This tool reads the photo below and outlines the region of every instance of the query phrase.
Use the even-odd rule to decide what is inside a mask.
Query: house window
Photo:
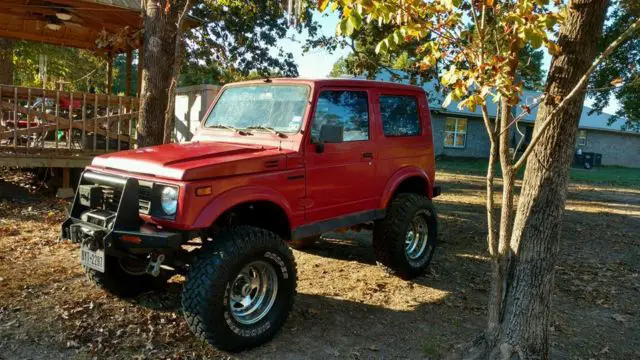
[[[415,96],[383,95],[379,97],[380,109],[384,135],[389,137],[406,136],[416,136],[420,134],[420,122],[418,110],[418,103]]]
[[[583,147],[581,146],[586,146],[587,140],[587,135],[586,130],[579,130],[578,134],[577,145]]]
[[[459,118],[446,118],[445,129],[444,146],[447,147],[461,148],[465,147],[466,142],[467,124],[467,119]]]

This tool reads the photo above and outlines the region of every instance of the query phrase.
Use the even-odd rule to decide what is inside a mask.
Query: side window
[[[417,99],[413,96],[382,95],[379,98],[381,117],[384,135],[393,137],[402,136],[416,136],[420,134],[420,122],[418,110],[418,104]]]
[[[577,145],[583,147],[581,146],[586,146],[587,140],[587,134],[586,130],[579,130],[577,140]]]
[[[320,130],[323,125],[337,125],[343,127],[343,142],[369,140],[369,121],[368,98],[367,92],[361,91],[335,91],[331,90],[321,92],[318,98],[314,117],[311,129],[312,142],[317,143],[320,134]]]

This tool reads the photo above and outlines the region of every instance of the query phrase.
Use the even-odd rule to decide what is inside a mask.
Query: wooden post
[[[64,167],[62,173],[63,171],[62,182],[62,188],[70,188],[70,169],[66,167]]]
[[[111,95],[112,91],[113,69],[113,56],[111,52],[107,55],[107,88],[106,93]]]
[[[121,133],[121,126],[122,118],[120,115],[124,114],[123,113],[122,96],[118,96],[118,108],[119,108],[118,112],[119,118],[118,116],[117,131],[117,150],[120,151],[121,149],[121,141],[120,137]]]
[[[68,149],[71,149],[72,147],[73,124],[73,104],[74,100],[73,93],[71,90],[69,93],[69,101],[70,99],[69,108],[69,124],[68,145]]]
[[[94,92],[94,117],[93,124],[94,122],[93,137],[93,149],[94,153],[96,151],[97,141],[96,136],[98,128],[97,122],[98,114],[98,94]]]
[[[27,128],[26,145],[26,149],[27,153],[29,152],[29,148],[30,144],[29,145],[30,129],[30,124],[31,116],[30,112],[31,100],[31,88],[28,88],[27,103],[26,102],[27,117],[26,130]]]
[[[2,107],[0,107],[0,121],[5,120],[4,117],[4,108]],[[0,102],[2,102],[3,88],[2,84],[1,86],[0,84]],[[0,126],[0,129],[2,129],[2,131],[5,131],[5,128]],[[1,141],[1,137],[0,139]]]
[[[109,152],[110,132],[110,100],[111,96],[107,95],[106,116],[106,131],[105,142],[106,140],[105,147],[105,152]]]
[[[144,40],[141,40],[141,42],[140,46],[138,50],[138,66],[137,87],[137,97],[140,98],[141,94],[142,79],[142,75],[144,66]]]
[[[131,96],[132,94],[132,67],[133,57],[132,50],[130,46],[127,46],[126,61],[126,71],[125,82],[126,80],[125,88],[126,96]]]
[[[60,90],[56,90],[55,108],[56,124],[54,137],[55,141],[55,148],[58,149],[59,145],[58,133],[59,131],[59,122],[57,118],[59,115],[59,108],[60,94]]]
[[[133,137],[135,130],[136,119],[133,119],[130,115],[128,118],[128,125],[129,145],[129,149],[133,149],[135,143]],[[129,114],[133,113],[135,108],[135,99],[131,97],[131,106],[129,112]]]
[[[45,122],[42,118],[40,122],[42,127],[41,132],[41,148],[44,149],[45,147],[46,136],[45,129]],[[43,87],[42,92],[41,113],[45,114],[46,98],[46,91]]]
[[[17,107],[18,105],[18,100],[17,87],[14,87],[14,114],[13,112],[14,118],[14,149],[16,149],[18,140],[17,137],[18,123],[18,119],[17,115],[18,111]]]
[[[81,145],[80,149],[84,149],[86,141],[85,142],[86,126],[86,110],[87,94],[83,92],[82,109],[82,126]]]

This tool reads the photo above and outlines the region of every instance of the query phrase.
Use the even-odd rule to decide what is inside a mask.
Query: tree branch
[[[604,59],[605,59],[619,46],[635,31],[640,27],[640,18],[633,24],[607,47],[603,53],[596,59],[572,90],[551,113],[544,120],[538,132],[535,133],[530,143],[519,160],[515,163],[514,168],[516,170],[523,166],[535,146],[544,134],[551,123],[551,119],[563,109],[575,96],[581,92],[583,87],[586,86],[588,80],[591,74]]]

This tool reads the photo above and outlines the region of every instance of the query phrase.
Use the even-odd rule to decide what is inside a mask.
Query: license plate
[[[103,273],[105,272],[105,258],[104,251],[100,250],[92,251],[86,247],[82,246],[81,249],[81,264],[87,267]]]

